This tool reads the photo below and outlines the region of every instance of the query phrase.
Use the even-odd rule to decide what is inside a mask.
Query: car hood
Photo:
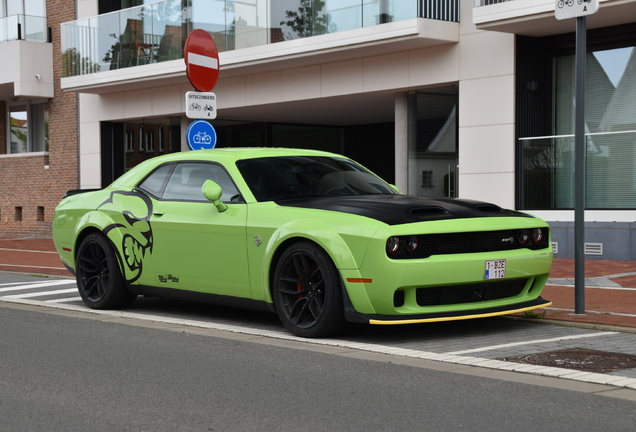
[[[365,196],[341,197],[301,197],[292,199],[276,200],[276,204],[282,206],[335,211],[363,216],[383,222],[389,225],[395,225],[427,221],[445,220],[463,218],[506,217],[533,217],[529,215],[511,210],[504,209],[494,204],[474,200],[445,198],[429,198],[401,195],[363,195]]]

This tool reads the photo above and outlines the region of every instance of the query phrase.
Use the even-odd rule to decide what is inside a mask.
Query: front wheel
[[[323,337],[336,334],[343,329],[346,323],[344,313],[340,275],[331,259],[325,251],[313,243],[307,242],[299,242],[292,245],[283,253],[274,273],[273,286],[273,297],[277,312],[282,322],[287,329],[294,334],[303,337]]]
[[[109,240],[103,235],[99,233],[91,233],[83,240],[77,252],[76,276],[79,293],[86,305],[95,309],[114,309],[127,306],[135,300],[136,296],[128,291],[113,248]]]

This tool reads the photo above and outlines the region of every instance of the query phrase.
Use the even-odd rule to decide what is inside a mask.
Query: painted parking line
[[[21,285],[2,288],[0,288],[0,292],[6,292],[11,291],[24,290],[36,288],[48,287],[60,285],[75,284],[77,281],[69,279],[70,280],[58,280],[45,282],[27,283],[22,283]]]
[[[57,254],[57,252],[55,251],[50,251],[30,250],[18,249],[6,248],[0,248],[0,251],[6,251],[21,252],[40,253],[46,253]]]
[[[577,339],[618,334],[618,332],[598,332],[589,334],[566,336],[548,339],[542,339],[503,344],[495,345],[465,350],[457,351],[445,353],[445,354],[452,355],[466,354],[471,353],[487,351],[517,346],[535,344]]]
[[[73,297],[69,298],[66,298],[49,300],[45,300],[45,303],[61,303],[77,301],[82,301],[82,298],[80,297]]]
[[[30,293],[13,295],[5,296],[5,298],[22,299],[28,298],[39,297],[50,295],[61,294],[66,293],[77,292],[77,288],[73,288],[69,289],[65,289],[52,291],[49,291]]]
[[[585,314],[590,313],[606,315],[626,316],[627,317],[636,317],[636,314],[632,314],[613,312],[595,311],[585,310]],[[571,309],[547,307],[543,309],[545,309],[559,311],[565,311],[569,312],[574,313],[574,310]]]
[[[63,270],[67,270],[66,268],[62,267],[55,267],[39,266],[27,265],[7,264],[0,264],[0,266],[9,267],[31,268],[40,269],[46,269]]]

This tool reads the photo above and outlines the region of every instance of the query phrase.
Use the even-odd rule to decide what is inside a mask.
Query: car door
[[[161,189],[161,198],[154,200],[152,219],[153,235],[152,262],[159,286],[215,294],[250,298],[250,290],[246,246],[246,204],[237,201],[239,192],[228,174],[221,165],[210,163],[184,162],[176,164]],[[201,186],[208,178],[216,182],[223,188],[222,201],[228,205],[227,211],[219,212],[215,206],[202,195]]]

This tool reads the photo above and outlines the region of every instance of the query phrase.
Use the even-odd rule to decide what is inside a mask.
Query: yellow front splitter
[[[514,309],[510,309],[484,312],[482,313],[470,313],[466,315],[440,316],[426,318],[400,319],[381,320],[383,319],[369,319],[369,324],[378,325],[396,325],[411,324],[431,322],[437,322],[463,320],[480,318],[484,318],[505,315],[524,312],[553,305],[551,301],[547,301],[540,299],[546,303],[534,304],[530,306],[518,307]]]

